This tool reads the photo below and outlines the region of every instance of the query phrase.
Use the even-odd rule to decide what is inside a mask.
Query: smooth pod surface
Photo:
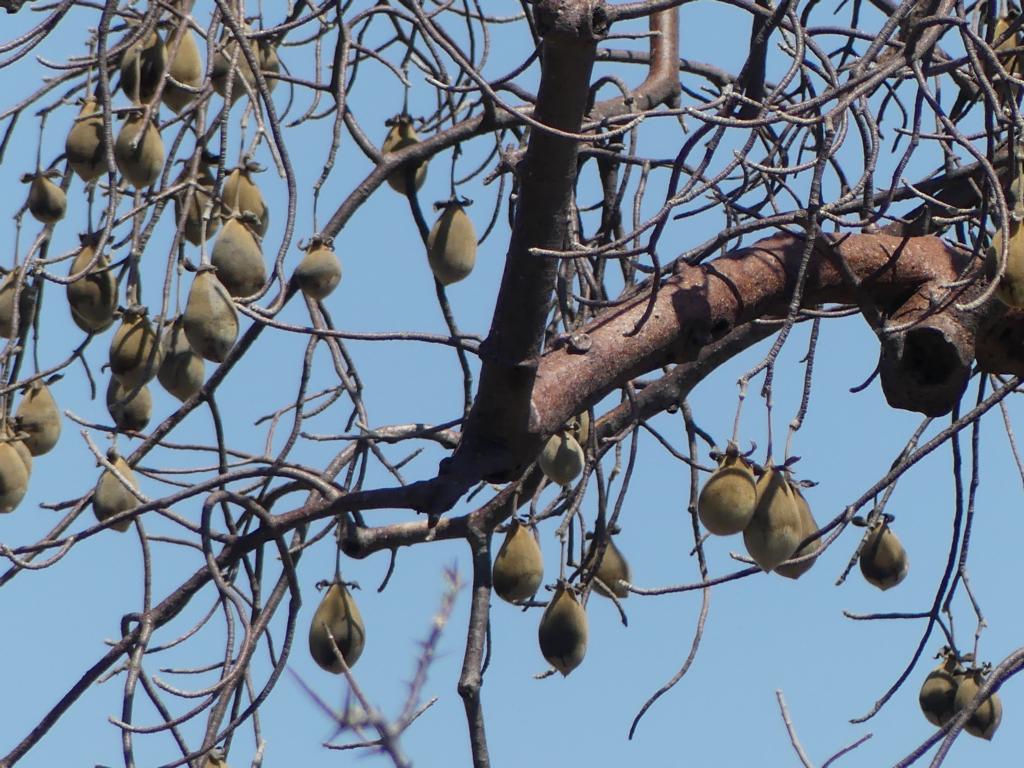
[[[131,391],[123,387],[116,377],[111,376],[106,393],[106,401],[108,412],[119,431],[136,432],[144,430],[150,421],[152,410],[152,396],[148,386],[142,385],[130,399],[126,399]]]
[[[956,711],[955,700],[960,678],[963,672],[953,653],[928,674],[919,692],[919,705],[927,720],[934,725],[942,727],[952,718]]]
[[[158,131],[151,121],[143,124],[142,115],[131,115],[118,133],[114,147],[114,157],[118,168],[128,182],[137,189],[147,188],[157,181],[163,168],[164,160],[164,146]],[[136,138],[141,132],[141,139],[135,144]]]
[[[476,235],[471,221],[460,204],[449,204],[443,211],[430,231],[427,244],[429,265],[436,279],[443,285],[449,285],[465,278],[470,274],[475,264],[477,247]]]
[[[615,543],[614,538],[609,538],[603,557],[596,573],[593,588],[594,592],[604,597],[609,597],[613,594],[616,598],[625,599],[630,595],[627,587],[620,582],[631,582],[631,572],[628,563]]]
[[[124,93],[135,103],[147,103],[152,101],[159,83],[165,72],[167,63],[167,53],[162,39],[155,30],[150,30],[123,52],[120,67],[120,86]]]
[[[750,521],[743,533],[745,547],[752,558],[764,570],[769,572],[789,558],[795,551],[801,540],[801,522],[795,499],[784,472],[768,466],[756,485],[757,503]]]
[[[93,181],[105,172],[106,166],[103,150],[103,125],[102,116],[95,97],[86,98],[76,120],[65,139],[65,153],[71,169],[85,182]]]
[[[800,537],[801,541],[812,535],[818,531],[818,526],[811,512],[809,505],[798,486],[791,483],[791,487],[800,517],[801,524]],[[810,559],[801,563],[783,564],[776,567],[775,572],[787,578],[798,579],[812,567],[817,560]],[[798,558],[818,552],[821,548],[821,539],[817,538],[798,548],[790,558]]]
[[[248,59],[235,38],[230,32],[226,32],[213,59],[211,78],[214,89],[220,96],[227,98],[229,83],[231,90],[230,102],[232,106],[240,97],[248,92],[247,85],[251,88],[255,87],[256,79]],[[246,41],[246,45],[258,61],[259,53],[256,43],[252,41]],[[248,25],[244,25],[242,30],[246,33],[251,31]]]
[[[574,594],[564,583],[560,582],[542,616],[538,628],[538,638],[541,652],[548,662],[565,677],[579,665],[585,656],[588,639],[588,625],[586,613]]]
[[[738,454],[727,452],[720,460],[719,466],[704,485],[698,499],[698,516],[704,526],[714,535],[730,535],[742,532],[747,526],[753,516],[757,501],[756,481],[750,463]]]
[[[239,326],[236,309],[227,290],[212,269],[201,269],[193,280],[183,318],[183,327],[187,338],[194,351],[204,358],[216,362],[222,362],[234,344],[238,334]]]
[[[318,245],[309,249],[296,269],[295,274],[299,287],[304,294],[315,300],[323,300],[336,288],[341,279],[342,273],[340,261],[333,250],[323,245]]]
[[[15,413],[15,425],[18,432],[24,434],[23,444],[34,457],[49,452],[56,444],[60,436],[62,419],[59,409],[48,387],[38,380],[28,386]]]
[[[493,564],[492,573],[492,584],[495,592],[506,602],[515,603],[528,599],[535,594],[543,579],[543,563],[541,551],[534,535],[529,528],[513,518],[509,525],[505,538]]]
[[[228,211],[239,214],[250,214],[259,220],[255,228],[257,233],[261,237],[265,235],[269,226],[269,209],[258,186],[252,179],[252,173],[245,165],[234,168],[225,178],[221,196],[224,204]]]
[[[365,644],[365,629],[360,611],[345,584],[335,583],[328,588],[313,617],[309,632],[309,651],[315,662],[324,670],[337,674],[343,673],[343,666],[337,657],[335,647],[349,668],[353,667],[361,655]]]
[[[10,442],[1,442],[0,447],[0,514],[9,513],[15,509],[23,498],[27,490],[29,471],[24,461]]]
[[[160,352],[157,335],[145,314],[132,312],[127,312],[112,339],[109,355],[110,368],[113,374],[121,381],[122,385],[130,389],[150,381],[155,376],[160,364]]]
[[[563,485],[567,485],[580,475],[585,463],[585,456],[581,447],[571,435],[563,431],[550,437],[538,459],[539,466],[550,481]]]
[[[30,183],[27,205],[29,211],[35,219],[45,224],[53,224],[63,218],[66,212],[67,201],[65,192],[45,175],[40,174],[35,176]]]
[[[118,301],[116,277],[109,268],[109,261],[102,253],[89,271],[85,271],[95,258],[95,250],[93,245],[87,242],[73,261],[68,275],[81,275],[78,279],[67,284],[66,291],[73,321],[79,328],[88,333],[98,333],[105,330],[113,324]]]
[[[208,167],[200,162],[190,195],[188,189],[183,189],[174,195],[175,209],[175,221],[180,221],[184,210],[183,237],[194,245],[198,245],[213,236],[217,231],[220,225],[219,206],[211,202],[214,185],[214,179]],[[177,185],[189,180],[187,169],[176,180]],[[208,205],[210,209],[209,217],[205,218]]]
[[[1007,251],[1005,271],[996,288],[995,295],[1005,304],[1012,307],[1024,307],[1024,227],[1021,222],[1010,220],[1009,225],[1009,237],[1007,241]],[[987,252],[985,267],[989,280],[994,279],[998,272],[999,262],[1003,240],[1003,229],[998,229]]]
[[[905,550],[895,533],[890,529],[888,523],[883,522],[877,526],[869,536],[861,552],[859,563],[861,572],[867,581],[883,591],[898,585],[907,575],[909,568],[909,560]]]
[[[202,358],[194,351],[185,334],[183,326],[183,318],[179,316],[169,328],[162,342],[162,358],[158,373],[158,380],[165,390],[182,402],[187,400],[200,390],[205,380],[205,365]]]
[[[15,294],[20,289],[17,283],[18,271],[14,270],[6,274],[0,286],[0,339],[10,338],[15,330],[14,323]],[[21,283],[18,303],[18,319],[19,329],[24,327],[31,322],[35,304],[32,289],[27,278]]]
[[[386,153],[399,151],[419,142],[419,138],[410,121],[406,118],[398,118],[390,128],[382,146],[382,151]],[[397,169],[388,176],[387,183],[392,189],[401,194],[406,194],[407,186],[407,175],[411,172],[415,189],[419,190],[424,182],[427,170],[427,161],[421,161],[411,171],[404,168]]]
[[[134,494],[109,470],[104,470],[95,489],[92,502],[94,513],[98,521],[104,522],[116,515],[134,508],[139,503]],[[137,482],[131,468],[121,457],[108,455],[110,462],[133,488],[137,488]],[[131,524],[131,519],[125,519],[108,526],[121,532],[127,531]]]
[[[184,23],[184,28],[179,45],[168,67],[168,72],[173,81],[196,89],[202,84],[203,74],[203,67],[197,42],[193,34]],[[198,95],[185,89],[168,79],[164,87],[161,98],[164,103],[177,114]],[[169,48],[178,30],[169,33],[166,45]]]
[[[211,262],[217,269],[217,277],[232,297],[243,297],[255,294],[262,288],[266,280],[266,268],[259,243],[249,228],[233,217],[227,221],[216,240],[211,256]]]
[[[1002,710],[1001,701],[997,693],[993,693],[982,701],[978,708],[967,721],[964,728],[971,735],[988,740],[992,739],[1001,722]],[[978,694],[985,679],[984,675],[979,668],[966,671],[959,683],[955,696],[954,705],[957,712],[966,708]]]

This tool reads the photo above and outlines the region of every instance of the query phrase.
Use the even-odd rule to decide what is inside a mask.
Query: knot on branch
[[[569,40],[586,41],[592,43],[602,39],[607,32],[610,23],[608,13],[603,0],[542,0],[535,5],[535,20],[539,32],[547,41],[557,37]]]

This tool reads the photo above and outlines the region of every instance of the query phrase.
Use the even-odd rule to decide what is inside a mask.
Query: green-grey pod
[[[279,81],[275,76],[280,74],[281,68],[281,64],[278,52],[277,47],[270,42],[266,38],[262,38],[257,41],[258,55],[260,66],[260,70],[263,75],[268,89],[271,93],[277,86]]]
[[[205,366],[202,358],[194,351],[185,334],[182,317],[178,317],[165,335],[162,345],[162,359],[157,378],[164,389],[182,402],[187,400],[200,390],[205,380]]]
[[[114,147],[114,157],[118,168],[129,183],[137,189],[147,188],[159,179],[164,163],[164,146],[158,130],[152,122],[143,123],[141,113],[129,116],[117,136]],[[142,137],[133,149],[133,144],[140,133]]]
[[[346,586],[340,583],[334,583],[328,589],[314,615],[309,632],[309,651],[314,660],[324,670],[337,674],[343,673],[343,666],[337,657],[335,647],[349,668],[353,667],[362,653],[365,642],[365,629],[359,609]]]
[[[111,342],[109,357],[111,371],[126,388],[132,389],[151,380],[155,375],[161,363],[158,337],[143,310],[129,310],[125,314]]]
[[[341,280],[342,273],[340,261],[334,251],[329,247],[321,242],[317,241],[310,246],[295,272],[295,277],[299,287],[305,295],[319,301],[324,299],[334,290]]]
[[[909,560],[905,550],[895,533],[889,527],[889,523],[884,521],[875,527],[865,543],[859,559],[860,570],[867,581],[881,590],[887,590],[901,583],[909,571]]]
[[[223,752],[220,748],[214,747],[208,753],[205,759],[204,758],[203,768],[229,768]]]
[[[17,431],[24,434],[23,444],[34,457],[47,453],[57,444],[61,431],[61,413],[48,387],[42,382],[38,380],[31,383],[24,392],[14,417]]]
[[[469,275],[475,265],[477,245],[476,236],[472,223],[461,204],[451,203],[446,206],[429,233],[427,245],[429,265],[436,279],[443,285],[449,285],[463,279]]]
[[[714,535],[730,535],[742,532],[748,525],[753,517],[757,502],[757,486],[750,463],[733,449],[726,452],[720,460],[719,466],[705,484],[698,498],[698,515],[703,525]]]
[[[27,203],[28,210],[35,219],[45,224],[53,224],[63,218],[66,212],[67,202],[65,192],[45,175],[41,174],[26,175],[25,179],[30,179],[30,184]]]
[[[203,241],[211,238],[217,231],[220,225],[219,205],[211,202],[215,180],[207,165],[201,162],[198,167],[191,195],[186,187],[174,195],[175,209],[175,222],[181,221],[183,206],[184,214],[183,237],[194,245],[200,245]],[[187,167],[178,177],[175,184],[180,184],[189,179]],[[204,222],[204,215],[209,205],[211,215]]]
[[[65,146],[66,157],[72,170],[85,182],[91,182],[104,173],[106,165],[103,149],[103,124],[102,115],[95,98],[91,96],[86,98],[75,122],[66,137]]]
[[[24,461],[10,442],[1,442],[0,447],[0,514],[8,513],[14,510],[22,500],[27,490],[29,471]]]
[[[535,537],[528,527],[513,518],[510,523],[500,550],[494,560],[492,571],[492,584],[495,592],[504,600],[511,603],[517,603],[532,597],[536,592],[543,578],[543,562],[541,552]]]
[[[0,431],[0,442],[5,442],[12,446],[21,460],[25,468],[27,476],[31,477],[31,472],[33,464],[33,458],[27,447],[25,447],[22,436],[16,434],[14,430],[14,425],[9,422]]]
[[[226,98],[229,80],[231,84],[231,106],[248,91],[242,80],[254,89],[257,81],[251,67],[243,51],[239,49],[236,39],[230,32],[226,31],[220,42],[219,50],[215,53],[212,66],[211,79],[214,90],[221,96]],[[247,41],[247,45],[258,61],[259,57],[258,47],[254,41]],[[243,31],[247,33],[251,32],[249,25],[243,25]]]
[[[266,269],[259,241],[250,229],[236,218],[231,218],[225,224],[214,245],[211,256],[211,263],[217,270],[217,277],[232,297],[243,297],[255,294],[262,288],[266,280]]]
[[[790,483],[801,521],[800,536],[801,541],[818,531],[818,526],[812,514],[808,503],[797,485]],[[801,563],[783,564],[776,567],[775,572],[787,578],[797,579],[809,570],[817,560],[810,559]],[[822,548],[821,539],[817,538],[799,548],[790,558],[797,558],[817,552]]]
[[[213,268],[200,268],[192,284],[183,318],[183,325],[186,336],[193,349],[203,358],[216,362],[223,362],[237,338],[239,327],[237,313],[230,296]]]
[[[261,238],[265,235],[269,226],[269,211],[258,185],[253,181],[252,176],[258,166],[252,165],[234,167],[226,176],[223,185],[221,198],[228,211],[240,214],[250,214],[258,220],[255,230]]]
[[[566,425],[569,431],[577,441],[581,447],[585,447],[589,440],[591,422],[590,419],[589,411],[585,410],[569,421]]]
[[[85,235],[81,238],[82,248],[71,264],[69,276],[80,274],[80,278],[66,285],[67,296],[73,320],[78,327],[88,333],[98,333],[104,331],[113,324],[118,301],[116,277],[109,268],[109,262],[105,255],[101,254],[90,271],[84,272],[94,260],[97,237],[93,235]]]
[[[629,597],[629,589],[620,582],[631,582],[631,573],[628,563],[615,543],[614,538],[610,537],[607,544],[593,583],[593,592],[608,598],[611,594],[620,599]],[[595,545],[591,544],[593,550]]]
[[[144,430],[150,421],[152,410],[152,397],[148,386],[142,385],[132,398],[125,400],[130,393],[113,375],[109,380],[106,396],[107,409],[118,430],[126,432],[138,432]]]
[[[588,636],[587,614],[565,582],[559,582],[554,594],[541,619],[538,630],[538,636],[541,653],[548,662],[565,677],[579,665],[585,656]]]
[[[14,300],[17,289],[18,270],[12,270],[4,278],[0,286],[0,341],[11,337],[14,330]],[[31,321],[35,306],[34,293],[27,278],[22,281],[18,303],[19,328],[23,328]]]
[[[795,551],[801,540],[801,519],[791,487],[784,473],[769,466],[756,485],[757,503],[749,523],[743,532],[745,547],[752,558],[764,571],[770,571],[788,559]]]
[[[408,116],[399,116],[394,119],[382,146],[383,153],[397,152],[419,142],[419,138]],[[407,171],[403,168],[399,168],[390,174],[387,179],[388,185],[394,190],[402,194],[406,194],[407,185],[406,180]],[[421,188],[425,180],[427,169],[427,163],[425,160],[418,163],[413,171],[414,184],[416,191]]]
[[[992,693],[985,699],[967,721],[964,728],[971,735],[985,739],[990,741],[1001,723],[1002,709],[1001,701],[997,693]],[[966,708],[978,694],[985,680],[985,675],[981,669],[974,668],[967,671],[960,680],[955,696],[954,705],[957,712]]]
[[[178,48],[168,66],[169,78],[165,84],[161,98],[163,102],[177,114],[199,95],[175,84],[170,78],[186,86],[197,88],[201,86],[204,72],[199,50],[195,37],[186,24],[182,22],[184,29]],[[177,30],[168,33],[168,48]]]
[[[562,431],[550,437],[538,459],[539,466],[550,481],[566,486],[582,473],[585,462],[584,452],[573,436],[566,431]]]
[[[1009,225],[1009,237],[1007,243],[1007,258],[1005,271],[995,290],[995,294],[1004,304],[1014,307],[1024,307],[1024,227],[1021,222],[1010,220]],[[1000,227],[996,232],[991,245],[986,253],[985,269],[989,280],[994,279],[997,274],[1003,239],[1003,231]]]
[[[125,50],[120,63],[120,86],[124,93],[135,103],[148,103],[153,99],[158,85],[165,72],[167,63],[167,53],[163,41],[155,30],[151,30]]]
[[[94,513],[98,521],[102,523],[116,515],[135,508],[139,503],[135,495],[109,470],[103,470],[95,489],[92,502]],[[108,460],[133,488],[137,488],[137,482],[131,467],[112,450],[107,453]],[[131,519],[125,519],[108,526],[120,532],[127,531],[131,524]]]
[[[919,705],[927,720],[934,725],[942,727],[954,716],[956,711],[955,700],[958,687],[964,673],[954,653],[945,648],[945,658],[926,678],[919,692]]]

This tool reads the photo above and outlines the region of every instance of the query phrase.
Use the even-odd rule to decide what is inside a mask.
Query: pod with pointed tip
[[[0,514],[9,513],[15,509],[23,498],[27,490],[29,471],[25,463],[11,442],[1,442],[0,447]]]
[[[727,450],[720,460],[718,469],[714,471],[702,489],[698,499],[698,515],[702,523],[713,535],[730,535],[742,532],[747,526],[753,516],[757,501],[756,481],[750,464],[734,450]]]
[[[117,136],[114,147],[114,157],[118,168],[129,183],[137,189],[147,188],[157,181],[163,168],[164,160],[164,146],[158,130],[151,121],[143,124],[142,113],[129,116]],[[136,146],[135,141],[140,132],[142,136]]]
[[[243,297],[255,294],[262,288],[266,280],[266,268],[259,242],[250,228],[236,218],[231,218],[225,224],[214,245],[211,256],[211,263],[217,270],[217,277],[232,297]]]
[[[295,270],[295,277],[299,287],[306,296],[318,301],[323,300],[332,292],[340,282],[342,274],[340,261],[334,251],[323,243],[317,242],[308,248],[302,260]]]
[[[14,323],[15,294],[18,290],[17,282],[19,270],[11,270],[4,278],[0,286],[0,340],[10,338],[15,330]],[[22,281],[18,302],[18,322],[21,329],[31,322],[35,306],[34,292],[27,279]]]
[[[769,466],[756,484],[757,500],[754,512],[743,533],[745,547],[752,558],[764,571],[770,571],[788,559],[795,551],[801,540],[801,519],[793,493],[784,472]]]
[[[181,22],[184,29],[178,48],[168,66],[169,78],[165,84],[161,98],[163,102],[176,113],[181,112],[198,94],[189,91],[174,82],[193,88],[200,88],[203,77],[203,67],[198,46],[195,37],[185,22]],[[171,31],[168,36],[167,48],[178,31]]]
[[[23,395],[15,414],[15,423],[18,433],[24,433],[24,445],[34,457],[47,453],[57,444],[61,431],[61,414],[49,389],[42,381],[36,380],[30,384]]]
[[[812,514],[809,505],[797,484],[790,483],[800,516],[801,523],[800,534],[801,541],[818,531],[818,526]],[[775,572],[787,578],[798,579],[812,567],[817,559],[810,559],[801,563],[783,564],[776,567]],[[821,539],[817,538],[798,548],[791,559],[808,555],[818,552],[821,548]]]
[[[220,225],[219,206],[215,203],[211,204],[211,198],[214,186],[214,178],[206,164],[201,162],[198,167],[191,194],[186,187],[174,195],[176,222],[181,220],[183,206],[184,214],[183,237],[194,245],[199,245],[213,236],[217,231]],[[179,176],[175,183],[180,184],[189,180],[187,167]],[[204,220],[204,216],[209,205],[211,210],[209,218]]]
[[[463,279],[469,275],[475,265],[477,245],[476,236],[472,223],[461,204],[452,203],[446,206],[429,233],[427,245],[429,265],[436,279],[443,285],[449,285]]]
[[[95,488],[92,502],[94,514],[99,522],[104,523],[113,516],[135,508],[139,503],[135,495],[121,481],[114,473],[105,469],[101,475]],[[112,450],[107,453],[108,460],[133,488],[137,488],[137,482],[131,467]],[[131,519],[125,519],[108,526],[120,532],[127,531],[131,524]]]
[[[269,226],[269,211],[258,185],[252,180],[252,175],[256,166],[245,165],[236,167],[225,177],[221,196],[224,204],[228,211],[240,214],[250,214],[258,220],[255,230],[261,238],[265,235]]]
[[[67,284],[66,288],[67,296],[73,320],[78,327],[88,333],[99,333],[112,325],[118,301],[116,279],[109,267],[109,262],[105,255],[101,254],[93,267],[86,272],[95,257],[96,236],[82,236],[82,248],[71,264],[69,276],[80,275],[79,278]]]
[[[84,181],[88,183],[99,177],[106,169],[103,147],[103,123],[102,116],[95,97],[90,96],[85,99],[76,121],[70,130],[65,141],[65,153],[71,169]]]
[[[909,567],[909,560],[905,550],[895,533],[890,528],[888,522],[883,521],[870,533],[859,558],[860,570],[867,581],[881,590],[887,590],[899,584],[906,577]]]
[[[25,468],[27,476],[31,477],[31,472],[33,464],[33,459],[32,455],[24,444],[23,436],[16,434],[13,423],[7,422],[0,430],[0,442],[5,442],[12,446],[21,460]]]
[[[162,341],[162,358],[157,378],[164,389],[182,402],[187,400],[200,390],[205,380],[205,366],[202,358],[194,351],[185,334],[183,326],[183,319],[180,315],[173,323]]]
[[[495,592],[504,600],[511,603],[517,603],[532,597],[540,585],[543,578],[543,562],[541,552],[534,535],[529,528],[513,518],[510,523],[500,550],[494,560],[492,571],[492,584]]]
[[[183,325],[186,336],[193,349],[202,357],[213,362],[223,362],[237,338],[239,326],[236,310],[229,294],[218,278],[214,268],[200,268],[192,284],[183,318]]]
[[[953,717],[956,711],[955,700],[957,690],[964,673],[954,653],[947,650],[944,660],[925,678],[919,693],[919,705],[927,720],[934,725],[942,727]]]
[[[41,173],[25,177],[30,179],[30,184],[27,202],[28,209],[34,218],[45,224],[52,224],[62,219],[66,212],[67,201],[65,192],[45,175]]]
[[[152,396],[148,386],[142,385],[130,399],[125,398],[132,392],[125,388],[115,377],[111,376],[106,393],[106,402],[108,411],[118,430],[126,432],[138,432],[144,430],[150,421],[152,410]]]
[[[400,116],[394,119],[382,146],[382,151],[386,153],[399,151],[419,142],[419,138],[408,116]],[[404,168],[398,168],[388,176],[387,183],[393,190],[406,195],[408,171]],[[415,189],[419,190],[424,182],[427,170],[427,162],[424,160],[417,164],[411,172],[413,176]]]
[[[120,63],[120,86],[124,93],[135,103],[148,103],[153,99],[158,85],[165,72],[167,64],[167,52],[163,41],[155,30],[151,30],[125,50]]]
[[[574,437],[566,431],[561,431],[548,439],[543,450],[538,459],[539,466],[548,479],[561,485],[566,485],[572,482],[582,472],[585,462],[584,452]]]
[[[112,372],[126,388],[132,389],[151,380],[155,376],[160,364],[160,348],[157,336],[145,313],[141,311],[127,311],[112,340],[109,355],[110,368]]]
[[[615,543],[614,539],[610,536],[593,582],[593,588],[594,592],[604,597],[610,597],[613,593],[616,598],[624,599],[629,596],[629,589],[620,582],[631,582],[631,573],[628,563]],[[596,554],[595,544],[591,543],[591,547]]]
[[[992,739],[1001,722],[1002,710],[1001,700],[997,693],[991,693],[979,706],[966,722],[964,729],[971,735],[988,740]],[[956,692],[954,701],[955,711],[959,712],[969,706],[979,692],[985,681],[985,674],[981,669],[975,668],[966,671],[959,683]]]
[[[538,629],[538,636],[541,653],[548,662],[565,677],[579,665],[585,656],[588,637],[588,625],[585,609],[581,606],[572,590],[563,582],[559,582],[554,595],[543,613]]]
[[[309,651],[315,662],[324,670],[337,674],[343,673],[343,666],[337,657],[336,651],[340,653],[349,669],[354,666],[362,653],[365,643],[365,629],[359,609],[346,586],[341,583],[334,583],[328,589],[314,615],[309,632]]]

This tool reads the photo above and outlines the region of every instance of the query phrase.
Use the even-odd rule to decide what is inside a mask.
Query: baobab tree
[[[885,760],[939,764],[963,733],[999,740],[999,690],[1024,665],[1024,649],[1000,651],[1000,596],[971,585],[969,564],[982,484],[981,433],[991,433],[1011,460],[985,478],[997,490],[1024,478],[1010,417],[1024,367],[1021,111],[1021,14],[1012,4],[723,2],[540,0],[496,7],[478,2],[268,3],[175,0],[129,3],[7,1],[0,64],[5,80],[0,157],[11,220],[0,304],[3,421],[0,457],[3,573],[9,676],[32,670],[31,694],[5,729],[0,766],[32,764],[71,718],[89,718],[96,731],[70,754],[91,759],[120,750],[124,764],[211,765],[296,761],[281,739],[324,740],[265,717],[287,693],[330,731],[324,763],[363,749],[397,765],[511,762],[516,738],[562,742],[565,755],[643,736],[643,721],[668,711],[692,741],[723,728],[748,737],[746,760],[765,759],[750,724],[717,722],[749,693],[741,677],[779,662],[768,635],[810,654],[810,628],[784,619],[745,629],[731,647],[710,644],[712,594],[746,598],[751,616],[798,593],[802,612],[839,609],[833,597],[792,590],[859,579],[897,596],[912,553],[926,604],[848,613],[845,622],[877,633],[833,654],[866,657],[872,700],[847,716],[862,728],[851,738],[813,726],[826,762],[865,759],[870,724],[907,703],[926,736],[885,746]],[[487,682],[517,658],[544,677],[593,675],[572,704],[559,698],[557,720],[514,724],[560,681],[528,681],[537,694]],[[849,392],[828,376],[854,348],[829,333],[856,314],[873,335],[855,346],[878,357]],[[942,508],[898,514],[889,499],[913,481],[942,488]],[[614,662],[594,669],[600,637],[587,618],[602,610],[635,632],[615,638]],[[813,765],[780,689],[775,724],[791,759]],[[93,604],[53,608],[105,566],[116,588]],[[844,445],[845,415],[870,395],[871,447]],[[46,676],[46,644],[73,635],[77,672]],[[378,674],[410,674],[395,713],[376,704]],[[428,718],[436,696],[458,692],[465,722]],[[648,643],[666,641],[663,679],[638,672]],[[85,609],[117,622],[87,638],[67,613]],[[594,726],[596,709],[626,708],[619,735]],[[84,711],[98,684],[118,694],[116,711]],[[694,682],[702,662],[729,670],[711,687]],[[421,729],[453,747],[440,758],[419,742]],[[823,478],[840,471],[857,491],[845,498]],[[618,701],[625,677],[647,693],[637,702]],[[457,675],[437,660],[458,635]],[[915,527],[928,529],[932,549],[911,548]],[[798,670],[831,692],[823,670]],[[644,514],[655,497],[672,517]]]

